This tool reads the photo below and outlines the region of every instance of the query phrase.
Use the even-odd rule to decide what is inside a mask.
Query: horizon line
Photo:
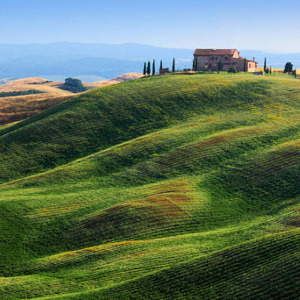
[[[289,52],[277,52],[273,50],[251,49],[244,49],[236,47],[225,48],[209,47],[200,47],[190,48],[170,47],[153,45],[134,42],[116,43],[92,42],[82,42],[78,41],[74,42],[68,41],[57,42],[53,41],[54,42],[38,42],[16,43],[6,43],[0,42],[0,46],[3,45],[8,45],[12,46],[12,45],[16,46],[20,45],[45,45],[66,44],[73,44],[94,45],[104,45],[115,46],[130,45],[134,45],[150,47],[164,49],[189,50],[193,51],[198,48],[203,49],[236,49],[240,51],[257,51],[265,53],[274,54],[300,54],[300,49],[298,53],[293,51]]]

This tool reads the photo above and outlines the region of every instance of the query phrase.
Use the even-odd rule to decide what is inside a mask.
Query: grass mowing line
[[[7,165],[0,170],[1,177],[24,176],[36,171],[61,164],[84,156],[85,151],[93,154],[99,145],[105,149],[118,143],[119,134],[126,140],[131,138],[130,134],[139,136],[151,132],[159,133],[141,141],[121,146],[112,156],[88,158],[51,176],[50,180],[42,180],[35,186],[37,178],[27,184],[1,188],[1,220],[5,230],[0,233],[1,237],[15,248],[7,249],[14,263],[4,265],[3,274],[14,275],[33,271],[35,276],[23,278],[25,282],[6,287],[8,291],[15,291],[17,296],[24,292],[24,298],[76,291],[111,285],[114,277],[119,282],[141,276],[146,272],[180,262],[180,257],[187,258],[223,248],[272,232],[298,227],[298,170],[298,144],[289,144],[272,154],[265,154],[266,150],[299,138],[299,98],[295,83],[277,80],[246,80],[245,76],[223,78],[188,77],[188,81],[183,78],[155,78],[143,81],[144,92],[138,84],[123,85],[120,89],[102,90],[93,95],[88,93],[73,105],[67,103],[64,110],[44,119],[38,129],[33,122],[31,127],[5,137],[6,143],[0,152],[0,160]],[[132,234],[132,240],[181,235],[187,232],[199,233],[231,225],[228,234],[222,235],[195,236],[189,240],[167,240],[149,244],[137,245],[98,258],[86,252],[77,261],[76,250],[104,243],[108,235],[97,235],[97,228],[78,228],[78,236],[70,233],[79,220],[99,215],[104,209],[119,206],[131,212],[123,215],[130,229],[132,218],[141,222],[165,216],[169,223],[156,222],[158,226],[145,226],[136,234]],[[247,272],[248,261],[229,260],[223,277],[214,276],[211,280],[216,288],[210,298],[220,295],[220,290],[226,291],[226,286],[232,286],[233,296],[245,291],[247,295],[264,295],[260,288],[252,289],[249,278],[245,281],[237,271]],[[253,270],[248,277],[252,279],[255,273],[265,283],[267,274],[274,274],[273,278],[279,278],[274,266],[281,267],[280,255],[286,256],[287,263],[282,269],[290,268],[291,273],[297,274],[297,268],[290,265],[295,257],[286,253],[290,243],[275,236],[278,241],[259,248],[277,254],[257,263],[258,268],[270,263],[271,267],[265,272]],[[209,136],[220,130],[243,127],[248,125],[268,127],[268,133],[257,132],[251,137],[238,136],[234,142],[225,139],[221,143],[198,148],[191,146],[202,140],[207,128],[211,129]],[[181,201],[189,192],[172,189],[173,182],[154,191],[149,183],[162,183],[162,178],[184,179],[193,185],[192,194],[193,202]],[[65,264],[48,265],[47,256],[68,251]],[[182,287],[180,292],[172,283],[173,277],[163,287],[170,289],[182,296],[195,296],[197,292],[190,286],[190,294],[186,294],[186,287]],[[42,257],[46,259],[44,273],[25,267]],[[134,286],[115,294],[114,289],[110,289],[111,295],[118,297],[128,291],[139,297],[143,283],[139,286]],[[112,230],[108,239],[114,241],[127,240],[126,231]],[[235,113],[234,124],[214,125],[219,120],[223,120]],[[277,286],[282,285],[281,293],[286,293],[287,285],[295,282],[287,275],[287,281],[277,282]],[[188,213],[179,220],[172,218],[179,208]],[[241,257],[251,251],[260,250],[255,248],[250,250],[230,252]],[[180,281],[184,280],[187,269],[177,269]],[[161,292],[154,281],[151,297]],[[235,285],[235,280],[228,279],[228,274],[236,274],[239,285]],[[198,289],[210,294],[210,288],[202,284]],[[178,124],[192,116],[196,120],[185,127],[188,122]],[[255,221],[242,232],[235,229]],[[211,119],[213,126],[204,125],[203,119]],[[34,208],[39,214],[36,219],[32,218]],[[175,93],[171,92],[177,83],[179,88]],[[163,135],[159,128],[167,128]],[[162,215],[153,212],[162,209]],[[197,114],[202,120],[197,123]],[[143,199],[134,203],[132,199]],[[102,121],[107,127],[100,127]],[[125,180],[120,186],[119,179]],[[16,240],[8,239],[16,235]],[[283,123],[290,117],[288,124]],[[161,120],[162,111],[165,119]],[[26,172],[26,165],[31,166]],[[7,152],[9,156],[1,155]]]
[[[294,146],[300,142],[295,141],[291,144],[295,147],[290,148],[289,143],[280,144],[260,153],[253,157],[249,157],[239,164],[236,169],[232,168],[224,167],[222,172],[215,173],[203,184],[208,186],[216,199],[220,198],[221,202],[225,198],[232,198],[236,194],[246,202],[249,209],[254,210],[256,206],[264,214],[263,206],[269,203],[268,211],[272,207],[280,206],[281,202],[285,199],[294,198],[300,193],[298,181],[300,161],[300,147]]]
[[[16,147],[12,140],[21,146],[17,149],[19,153],[13,157],[14,164],[3,173],[3,181],[10,172],[9,180],[15,179],[21,175],[39,172],[65,163],[119,143],[173,124],[205,111],[212,105],[218,109],[224,111],[234,108],[234,103],[242,105],[247,101],[256,103],[257,93],[263,93],[266,88],[265,83],[255,80],[248,82],[241,77],[235,86],[215,90],[210,93],[202,91],[203,87],[200,81],[197,87],[200,94],[194,92],[187,96],[183,90],[178,89],[175,97],[167,96],[162,98],[157,90],[156,100],[164,104],[163,109],[147,94],[137,94],[137,90],[141,91],[140,83],[130,83],[111,87],[107,90],[103,89],[97,93],[90,92],[65,102],[54,109],[47,112],[52,114],[50,118],[40,119],[41,123],[32,123],[31,127],[23,130],[14,132],[1,138],[2,143],[5,143],[5,148]],[[122,91],[122,106],[119,99],[115,99],[113,95],[117,96]],[[46,152],[41,145],[46,141],[49,145]],[[148,81],[143,81],[143,85],[152,85],[152,79]],[[161,91],[165,89],[164,82],[159,81]],[[195,89],[195,85],[185,86],[185,89]],[[27,157],[26,162],[18,157],[22,152],[22,157]],[[12,160],[11,153],[8,149],[7,155]],[[10,160],[4,159],[5,164],[10,164]],[[183,84],[185,80],[183,76],[179,81]],[[100,94],[103,98],[95,100]],[[245,93],[245,89],[249,89],[250,93]],[[120,115],[120,107],[124,110]],[[40,159],[33,160],[33,156]],[[174,81],[169,77],[170,83]],[[236,92],[237,88],[242,94]],[[114,98],[109,100],[104,97]],[[170,87],[170,91],[175,89]],[[30,140],[29,144],[26,140]]]
[[[109,148],[81,159],[75,161],[63,166],[55,168],[54,170],[48,171],[38,175],[29,176],[24,179],[17,180],[6,184],[2,184],[2,187],[13,185],[16,183],[23,182],[23,180],[26,182],[32,178],[38,178],[59,172],[61,170],[63,171],[65,167],[76,168],[76,164],[80,163],[86,165],[87,160],[91,159],[95,159],[99,160],[99,156],[107,155],[108,157],[114,153],[114,151],[121,151],[125,147],[131,147],[134,151],[136,156],[137,153],[135,145],[144,141],[144,139],[150,139],[151,142],[152,135],[156,136],[162,133],[159,130],[159,132],[141,137],[140,137],[129,142],[126,142]],[[234,132],[234,139],[239,138],[239,133],[243,134],[245,132],[249,131],[249,134],[255,134],[255,132],[252,133],[252,129],[254,132],[256,129],[261,127],[254,127],[249,126],[245,126],[243,130],[243,128],[225,130],[221,130],[219,133],[215,133],[211,136],[202,138],[204,143],[208,139],[212,139],[216,136],[216,140],[220,136],[225,136],[224,134],[229,135]],[[183,144],[189,146],[188,141],[183,141]],[[161,131],[164,133],[169,131],[169,129]],[[233,127],[236,126],[232,123]],[[266,127],[265,126],[260,128]],[[151,152],[150,155],[151,157]],[[111,169],[111,164],[110,167]]]
[[[167,135],[170,130],[173,132],[173,128],[165,129],[152,134],[144,135],[146,136],[139,137],[130,141],[122,143],[101,151],[79,159],[62,166],[56,168],[52,170],[41,173],[41,174],[29,176],[23,179],[12,181],[9,183],[4,183],[0,186],[4,187],[12,185],[19,182],[25,181],[31,178],[38,178],[45,175],[52,174],[58,172],[66,167],[71,167],[71,169],[75,165],[79,163],[83,163],[86,165],[87,160],[92,159],[99,159],[99,156],[106,155],[110,155],[117,151],[121,152],[123,148],[127,147],[131,147],[135,154],[139,152],[136,148],[135,144],[139,145],[141,143],[148,143],[152,143],[153,138],[157,139],[162,134],[167,136]],[[229,124],[233,127],[239,125],[238,123],[236,124]],[[209,134],[209,130],[205,129],[205,134]],[[165,152],[165,142],[162,142],[164,147]],[[188,122],[185,126],[190,126]],[[220,128],[220,133],[223,130]],[[145,150],[143,148],[140,152]],[[129,155],[133,155],[130,152]],[[178,127],[176,125],[175,129]],[[195,131],[198,133],[199,131]],[[185,143],[189,141],[187,140]]]
[[[266,223],[266,218],[260,217],[255,220],[242,223],[237,226],[224,227],[217,229],[203,232],[180,234],[173,236],[160,238],[156,238],[145,240],[130,240],[112,243],[104,244],[98,246],[94,246],[87,248],[73,251],[65,252],[42,258],[37,259],[33,261],[34,269],[35,269],[36,264],[42,265],[57,259],[62,263],[69,263],[66,261],[60,259],[64,257],[71,260],[81,258],[77,255],[85,254],[90,255],[97,255],[97,249],[104,249],[107,247],[109,248],[117,246],[129,246],[141,244],[149,244],[176,241],[182,239],[200,238],[208,237],[212,235],[223,235],[232,234],[245,231],[249,229],[254,230],[258,225]],[[278,216],[269,218],[268,222],[271,224],[273,220],[277,220]],[[283,217],[291,213],[291,212],[283,214]]]
[[[279,257],[279,258],[285,254],[277,254],[276,249],[283,249],[279,240],[288,236],[287,244],[284,243],[284,248],[289,252],[295,253],[299,247],[300,229],[288,232],[266,236],[266,237],[252,240],[238,245],[221,250],[203,257],[196,258],[180,263],[175,266],[166,268],[138,278],[105,288],[97,289],[90,291],[78,293],[74,293],[50,298],[48,297],[36,298],[40,299],[84,299],[104,299],[114,299],[113,294],[118,294],[121,298],[126,295],[140,299],[147,297],[147,290],[155,288],[161,293],[159,299],[170,299],[170,285],[174,284],[173,280],[169,280],[174,276],[178,279],[184,278],[185,271],[192,273],[189,275],[192,282],[188,282],[191,288],[195,279],[199,277],[203,280],[207,281],[216,288],[219,286],[213,283],[221,281],[229,277],[231,273],[235,276],[239,275],[245,269],[251,266],[250,270],[261,261],[265,261],[269,255],[264,255],[265,251],[272,250],[273,256],[273,261]],[[182,291],[180,291],[182,283],[177,287],[173,286],[172,299],[181,299],[180,295]],[[198,270],[198,264],[201,271],[201,264],[203,264],[203,276],[192,271],[193,269]],[[241,266],[241,261],[243,266],[242,270],[236,273],[236,267]],[[230,266],[228,275],[222,265],[226,266]],[[216,272],[219,266],[224,273]],[[226,292],[223,285],[219,283],[226,296]],[[206,290],[209,294],[211,288],[207,287]],[[294,237],[297,241],[288,241]],[[141,285],[142,289],[137,289],[137,285]],[[205,269],[206,265],[211,268],[207,270]],[[273,248],[271,248],[264,243],[268,243]],[[183,275],[180,274],[180,270],[184,271]],[[208,271],[211,269],[215,274]],[[204,276],[205,272],[207,272],[207,276]],[[204,293],[205,289],[201,288]],[[92,298],[88,297],[89,293]],[[200,281],[196,281],[198,285]],[[277,241],[276,237],[280,238]],[[259,247],[264,245],[264,248]],[[164,291],[167,292],[164,296]],[[193,288],[195,293],[195,286]]]
[[[49,275],[51,276],[55,275],[53,274],[54,275]],[[249,239],[249,236],[248,237]]]
[[[249,137],[244,140],[237,140],[235,143],[234,131],[232,131],[233,135],[233,143],[221,140],[216,142],[217,145],[206,145],[206,141],[209,141],[209,138],[198,143],[196,142],[176,149],[167,153],[138,164],[127,170],[113,174],[113,179],[126,185],[131,184],[143,184],[158,180],[165,179],[182,174],[188,174],[200,170],[203,172],[217,168],[224,162],[229,160],[234,156],[236,160],[240,157],[247,155],[255,154],[259,150],[270,146],[275,143],[279,143],[290,139],[299,134],[300,125],[289,128],[282,128],[277,131],[263,134],[257,137],[253,132],[253,138]],[[290,131],[290,135],[287,137],[287,131]],[[203,150],[201,146],[203,144]],[[137,179],[135,183],[135,178]]]

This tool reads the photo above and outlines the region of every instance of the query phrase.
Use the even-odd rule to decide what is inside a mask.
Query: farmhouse
[[[160,75],[162,75],[170,73],[170,72],[169,68],[164,68],[160,69],[160,73],[159,71]]]
[[[241,57],[237,49],[196,49],[194,55],[194,70],[199,71],[216,71],[220,69],[226,71],[231,68],[235,67],[239,71],[245,71],[245,66],[247,72],[255,72],[258,64],[254,57],[252,61],[245,58]]]

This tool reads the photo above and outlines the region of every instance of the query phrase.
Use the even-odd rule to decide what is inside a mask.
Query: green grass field
[[[218,74],[212,75],[183,75],[146,78],[97,89],[73,98],[17,124],[0,128],[0,277],[0,299],[289,299],[298,299],[300,290],[299,235],[300,215],[300,81],[291,77],[271,76],[258,77],[247,74]]]

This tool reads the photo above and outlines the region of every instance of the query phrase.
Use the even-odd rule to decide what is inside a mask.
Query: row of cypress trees
[[[272,74],[272,67],[270,66],[271,67],[267,67],[267,59],[265,56],[264,63],[264,72],[267,74]]]
[[[156,73],[155,64],[155,59],[153,59],[152,66],[152,71],[151,68],[151,63],[149,60],[148,62],[144,62],[143,74],[148,76],[152,74],[153,77]],[[172,68],[172,72],[175,72],[175,58],[173,58]],[[160,71],[163,67],[163,63],[161,59],[160,64],[160,69],[159,67]]]

